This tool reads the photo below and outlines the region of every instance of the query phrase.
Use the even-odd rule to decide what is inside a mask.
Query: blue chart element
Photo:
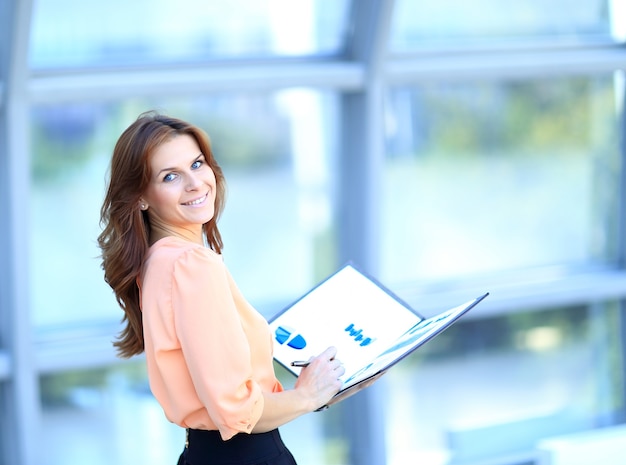
[[[344,329],[352,337],[353,337],[356,342],[360,342],[359,346],[366,346],[375,340],[369,337],[365,337],[362,333],[362,329],[356,330],[353,323]]]
[[[286,344],[290,347],[298,350],[302,349],[306,347],[306,340],[299,334],[295,333],[295,330],[288,327],[280,326],[276,329],[275,334],[276,339],[281,345]]]

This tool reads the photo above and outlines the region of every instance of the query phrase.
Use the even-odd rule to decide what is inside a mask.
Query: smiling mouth
[[[185,203],[181,204],[185,206],[190,206],[197,205],[202,203],[206,200],[207,196],[207,194],[204,195],[204,196],[198,199]]]

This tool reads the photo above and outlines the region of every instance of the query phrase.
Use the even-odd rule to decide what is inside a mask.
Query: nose
[[[202,185],[202,181],[200,177],[192,171],[187,177],[186,189],[189,191],[192,191],[197,189]]]

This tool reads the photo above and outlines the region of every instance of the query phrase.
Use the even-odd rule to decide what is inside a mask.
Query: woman
[[[242,296],[221,258],[222,240],[216,223],[225,203],[225,180],[211,150],[208,138],[203,131],[183,121],[154,113],[142,115],[122,133],[114,149],[107,192],[101,211],[102,232],[98,239],[105,276],[124,312],[125,326],[114,344],[122,357],[130,357],[145,351],[150,387],[169,420],[187,429],[187,441],[178,465],[238,464],[296,464],[283,443],[276,428],[324,405],[339,391],[344,368],[335,357],[336,349],[329,348],[311,361],[298,378],[293,389],[284,390],[273,371],[272,339],[267,323]]]

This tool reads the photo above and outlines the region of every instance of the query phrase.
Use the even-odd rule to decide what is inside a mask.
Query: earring
[[[147,208],[146,204],[143,204],[143,202],[140,206],[141,210],[146,210]]]

